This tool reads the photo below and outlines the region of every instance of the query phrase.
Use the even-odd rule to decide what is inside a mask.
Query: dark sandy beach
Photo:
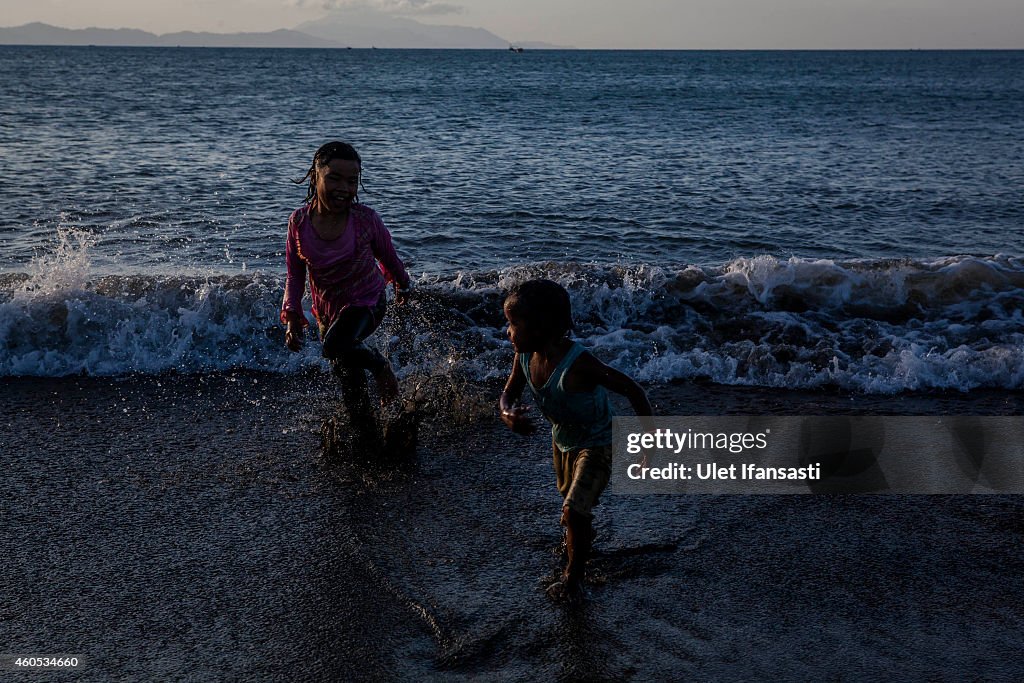
[[[473,387],[458,414],[425,421],[416,460],[383,468],[325,461],[320,452],[320,424],[332,412],[331,379],[318,373],[291,377],[243,373],[230,375],[2,380],[0,422],[4,461],[0,641],[6,654],[79,654],[85,665],[67,680],[361,680],[501,678],[505,680],[880,680],[1015,680],[1024,675],[1024,614],[1016,597],[1024,590],[1024,503],[1012,496],[606,496],[597,514],[598,556],[591,562],[589,600],[576,610],[549,603],[542,589],[557,569],[559,503],[552,481],[545,434],[524,439],[506,432],[489,411],[494,387]],[[881,414],[1021,414],[1021,397],[1008,393],[884,398],[683,385],[655,387],[652,393],[660,413]],[[18,678],[44,680],[51,674],[23,673]]]

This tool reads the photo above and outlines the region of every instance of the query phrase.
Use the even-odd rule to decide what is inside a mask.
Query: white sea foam
[[[193,372],[228,369],[236,367],[278,371],[292,371],[316,356],[313,348],[296,357],[284,354],[272,340],[275,327],[273,297],[278,291],[278,280],[258,274],[236,278],[192,276],[171,278],[133,277],[91,277],[89,251],[94,240],[79,231],[61,231],[55,250],[34,260],[27,279],[8,279],[7,292],[0,292],[0,375],[60,376],[78,374],[115,375],[129,373],[157,373],[170,370]]]
[[[600,358],[646,382],[701,378],[726,384],[798,388],[833,387],[875,393],[942,389],[1019,388],[1024,384],[1024,261],[1010,257],[951,257],[929,261],[887,260],[841,262],[760,257],[738,259],[718,267],[687,266],[676,270],[650,267],[556,263],[529,264],[501,270],[419,277],[417,302],[392,310],[382,330],[369,340],[390,354],[400,373],[457,374],[478,380],[507,374],[511,357],[500,307],[504,293],[515,283],[535,276],[556,279],[570,291],[578,335]],[[286,351],[277,317],[283,283],[280,274],[250,272],[237,276],[101,276],[90,271],[90,236],[65,230],[52,251],[37,258],[26,275],[5,278],[0,287],[0,376],[224,371],[232,368],[291,373],[310,366],[326,367],[313,340],[298,355]]]

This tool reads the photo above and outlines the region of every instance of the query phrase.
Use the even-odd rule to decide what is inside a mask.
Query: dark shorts
[[[386,295],[383,291],[376,304],[372,307],[350,306],[342,310],[330,324],[326,326],[321,320],[317,321],[323,346],[323,355],[333,362],[338,362],[343,368],[357,368],[368,369],[374,372],[380,371],[387,362],[379,352],[364,345],[363,341],[378,328],[386,312],[387,304]]]

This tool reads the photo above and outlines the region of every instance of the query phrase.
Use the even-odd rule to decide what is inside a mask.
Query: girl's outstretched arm
[[[528,414],[529,406],[518,405],[519,400],[526,385],[526,379],[518,362],[518,356],[514,356],[512,369],[503,391],[499,399],[499,408],[502,421],[510,428],[517,433],[527,435],[534,433],[536,428]]]

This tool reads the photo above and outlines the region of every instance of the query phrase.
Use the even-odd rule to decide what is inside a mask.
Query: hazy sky
[[[326,7],[362,4],[425,22],[482,27],[510,41],[539,41],[585,48],[1024,48],[1024,0],[0,0],[0,26],[13,26],[36,21],[67,27],[141,28],[156,33],[190,30],[222,32],[263,31],[291,27],[323,15]]]

